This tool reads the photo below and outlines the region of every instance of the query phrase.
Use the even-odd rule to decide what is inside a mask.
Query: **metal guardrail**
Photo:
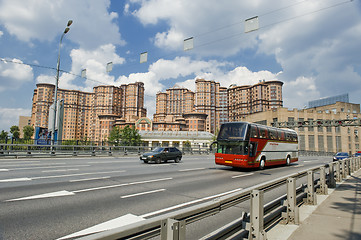
[[[240,214],[240,218],[218,230],[202,238],[207,240],[220,239],[240,239],[244,238],[253,239],[266,239],[266,228],[278,222],[285,224],[299,224],[299,215],[298,210],[300,204],[304,204],[315,205],[317,200],[316,193],[325,195],[328,194],[328,187],[332,188],[336,187],[336,181],[340,182],[344,178],[361,168],[361,157],[354,157],[301,171],[227,195],[217,198],[217,199],[148,219],[129,225],[83,237],[79,239],[88,240],[141,239],[149,239],[160,235],[161,240],[177,239],[181,240],[185,239],[186,225],[214,215],[226,209],[249,200],[251,203],[250,213],[244,213]],[[276,199],[264,205],[264,193],[285,185],[287,189],[287,194]],[[296,180],[304,177],[307,177],[307,184],[302,184],[296,188]],[[319,175],[319,179],[314,180],[315,172]]]
[[[151,151],[155,147],[139,146],[109,146],[87,145],[45,145],[23,144],[0,144],[0,156],[7,157],[5,156],[19,157],[44,156],[42,157],[55,156],[107,156],[120,155],[137,154],[139,155],[145,152]],[[197,147],[187,147],[179,148],[183,153],[190,154],[207,154],[211,153],[208,147],[203,147],[199,146]]]

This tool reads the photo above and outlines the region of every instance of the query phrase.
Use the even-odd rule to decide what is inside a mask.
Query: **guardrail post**
[[[29,155],[31,155],[31,151],[30,146],[27,146],[27,155],[31,156]]]
[[[334,164],[332,161],[329,165],[329,169],[328,182],[328,187],[331,188],[336,188],[336,184],[334,172]]]
[[[77,147],[73,146],[73,156],[77,156],[76,148]]]
[[[263,205],[264,199],[264,192],[259,190],[253,190],[251,193],[251,200],[250,221],[250,227],[248,239],[251,240],[255,239],[256,240],[267,240],[266,233],[264,230],[264,203]]]
[[[337,182],[341,182],[342,180],[340,168],[340,162],[336,161],[338,162],[335,162],[336,168],[336,180]]]
[[[317,189],[317,193],[323,195],[327,195],[328,193],[328,188],[326,184],[326,178],[325,167],[321,166],[323,167],[320,167],[320,179],[319,181],[320,187],[321,188]]]
[[[346,178],[349,174],[350,176],[350,167],[349,169],[350,165],[349,159],[347,159],[345,160],[345,164]]]
[[[112,149],[110,145],[109,147],[108,156],[112,156]]]
[[[95,152],[95,147],[92,147],[92,154],[90,155],[95,156],[96,155]]]
[[[286,202],[287,206],[287,211],[283,213],[282,214],[282,218],[283,218],[281,222],[282,224],[286,224],[290,223],[298,225],[299,223],[299,209],[297,205],[296,190],[296,180],[293,178],[288,178],[287,181],[287,198]]]
[[[128,155],[126,147],[124,147],[124,155]]]
[[[304,198],[303,200],[306,205],[316,205],[317,203],[317,197],[315,193],[314,182],[314,175],[313,171],[308,171],[307,174],[307,190],[306,188],[307,194],[307,198]]]
[[[162,220],[161,223],[161,240],[183,240],[185,239],[185,235],[186,225],[184,220],[182,221],[176,221],[178,220],[167,218],[169,219]]]
[[[347,176],[345,160],[341,160],[340,163],[342,167],[341,169],[342,175],[342,179],[346,178]]]

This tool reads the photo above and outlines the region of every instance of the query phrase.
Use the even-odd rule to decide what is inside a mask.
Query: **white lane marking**
[[[179,170],[179,172],[185,172],[190,171],[203,170],[207,168],[194,168],[192,169],[187,169]]]
[[[131,224],[144,220],[144,218],[131,214],[127,214],[125,215],[108,221],[91,227],[72,234],[65,236],[61,238],[57,239],[58,240],[70,239],[95,233],[113,229],[116,228]]]
[[[167,208],[163,209],[153,212],[141,215],[141,217],[145,218],[158,214],[172,210],[179,208],[197,203],[203,201],[208,200],[219,197],[235,192],[242,190],[244,188],[239,188],[227,192],[215,195],[192,201],[177,205]]]
[[[166,190],[167,189],[159,189],[155,190],[144,192],[133,194],[123,196],[119,197],[123,199],[137,196],[144,195],[153,193],[162,192]]]
[[[19,164],[7,165],[4,166],[8,167],[21,167],[28,166],[28,167],[32,166],[36,166],[51,165],[64,165],[67,163],[47,163],[37,164],[33,164],[25,165],[25,163],[23,164]]]
[[[305,165],[300,164],[298,165],[292,166],[296,168],[299,167],[303,167]]]
[[[69,177],[73,176],[77,176],[92,175],[102,174],[109,173],[121,173],[126,171],[122,170],[120,171],[115,171],[101,172],[85,173],[72,174],[62,175],[49,176],[37,177],[31,178],[34,180],[40,179],[55,178]]]
[[[29,178],[14,178],[12,179],[4,179],[0,180],[0,182],[13,182],[26,181],[30,181],[33,179]]]
[[[0,169],[0,172],[8,172],[10,170],[8,169]]]
[[[119,173],[126,172],[123,170],[121,171],[114,171],[102,172],[86,173],[70,174],[64,175],[46,176],[30,178],[20,178],[8,179],[4,179],[0,180],[0,182],[10,182],[25,181],[29,181],[41,179],[56,178],[69,177],[76,176],[93,175],[109,173]]]
[[[164,179],[159,179],[149,180],[137,182],[128,183],[116,185],[107,186],[95,188],[79,190],[71,191],[64,190],[55,192],[42,194],[38,195],[31,196],[19,198],[16,199],[6,200],[6,202],[35,199],[44,198],[54,197],[67,196],[74,195],[77,193],[85,192],[90,191],[118,187],[133,185],[149,183],[163,181],[167,180],[171,180],[173,178],[162,178]]]
[[[79,169],[59,169],[57,170],[50,170],[42,171],[43,173],[56,172],[60,172],[75,171],[79,171]]]
[[[313,161],[306,160],[302,162],[307,163],[311,162]]]
[[[91,161],[86,163],[92,164],[96,164],[109,163],[124,163],[121,161],[101,161],[95,162],[97,161],[93,162]]]
[[[90,191],[98,190],[112,188],[126,186],[134,185],[148,183],[157,182],[162,181],[171,180],[174,178],[165,178],[161,179],[158,179],[142,181],[129,183],[120,184],[107,186],[100,187],[94,188],[85,189],[73,191],[75,193],[85,192]]]
[[[83,179],[69,180],[69,182],[76,182],[87,181],[96,180],[107,179],[111,177],[109,176],[104,176],[106,177],[93,178]]]
[[[238,178],[252,175],[255,173],[250,173],[248,174],[244,174],[240,175],[232,176],[232,178]]]
[[[31,196],[20,198],[7,200],[4,202],[8,202],[19,201],[26,200],[39,199],[44,198],[59,197],[64,196],[75,195],[75,193],[64,190],[62,191],[54,192]]]
[[[59,168],[67,168],[70,166],[51,166],[47,167],[40,167],[24,168],[16,168],[10,169],[11,171],[20,170],[26,170],[41,169]],[[88,167],[92,165],[90,165],[72,165],[72,167]]]

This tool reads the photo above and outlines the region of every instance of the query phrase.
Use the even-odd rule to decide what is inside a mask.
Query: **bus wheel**
[[[260,161],[259,169],[262,170],[265,168],[265,160],[263,157]]]
[[[291,161],[290,156],[287,156],[286,160],[286,164],[288,167],[291,163]]]

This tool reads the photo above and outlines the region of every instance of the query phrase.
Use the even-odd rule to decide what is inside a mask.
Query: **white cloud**
[[[228,62],[208,61],[193,60],[189,57],[177,57],[172,60],[167,60],[161,59],[149,66],[148,72],[142,73],[135,73],[128,76],[120,76],[117,81],[120,84],[125,84],[133,82],[143,82],[145,89],[145,106],[148,112],[148,116],[151,117],[155,112],[155,95],[160,91],[164,92],[168,87],[170,89],[169,82],[173,80],[173,82],[182,78],[186,80],[175,82],[175,84],[193,91],[195,90],[195,80],[198,78],[203,78],[207,80],[213,80],[220,82],[221,86],[227,87],[232,84],[243,85],[255,84],[264,79],[267,80],[274,80],[277,75],[268,71],[253,72],[245,67],[237,67],[230,71],[226,69],[232,65]]]
[[[118,27],[113,21],[118,17],[117,13],[112,12],[108,12],[110,5],[110,0],[80,0],[76,1],[66,0],[62,1],[42,0],[30,0],[26,1],[18,0],[2,0],[0,3],[0,20],[10,34],[15,36],[22,41],[29,42],[33,40],[50,41],[59,36],[66,26],[68,20],[72,19],[74,23],[70,26],[71,30],[67,35],[69,39],[78,44],[84,48],[94,48],[100,45],[111,43],[124,46],[125,42],[121,37]],[[106,28],[106,34],[103,32]]]
[[[94,50],[77,49],[73,49],[70,55],[72,59],[72,68],[71,73],[74,74],[63,73],[60,75],[59,82],[59,88],[68,89],[73,89],[91,92],[93,91],[93,87],[99,85],[120,85],[113,80],[115,80],[114,76],[108,75],[112,73],[106,73],[106,67],[107,63],[111,62],[115,65],[124,63],[125,59],[117,55],[115,46],[111,44],[106,44],[108,45],[103,45],[98,48]],[[54,76],[41,75],[37,77],[37,82],[55,83],[55,80]],[[86,69],[86,75],[87,79],[83,79],[79,77],[83,69]]]
[[[8,132],[9,134],[10,132],[10,127],[14,125],[18,125],[19,121],[19,116],[29,116],[31,115],[31,111],[30,109],[16,108],[0,108],[0,131],[3,130]]]
[[[346,88],[343,82],[347,79],[347,87],[359,85],[361,74],[361,60],[359,56],[361,47],[361,20],[360,3],[356,1],[345,2],[329,1],[303,1],[296,3],[291,3],[287,0],[267,1],[225,1],[209,0],[205,5],[203,1],[183,0],[173,0],[171,4],[166,0],[133,0],[129,3],[140,7],[132,13],[143,25],[156,25],[160,23],[166,23],[168,27],[167,31],[162,30],[154,35],[154,44],[160,48],[172,50],[181,49],[183,38],[194,37],[195,48],[188,53],[201,57],[209,56],[218,57],[225,57],[249,54],[264,55],[271,57],[281,66],[282,78],[286,86],[291,86],[302,79],[312,79],[313,86],[317,88],[305,96],[314,97],[322,97],[336,95],[342,90],[349,92],[351,96],[355,96],[356,101],[361,102],[361,98],[357,87]],[[245,35],[243,21],[248,18],[259,15],[260,23],[260,30]],[[219,81],[224,81],[213,74],[203,73],[204,76],[212,77]],[[298,101],[289,101],[293,104]],[[290,99],[286,98],[285,104]],[[242,50],[247,50],[247,54]]]
[[[30,66],[26,65],[24,65],[22,61],[18,59],[12,59],[11,62],[4,61],[0,61],[0,92],[5,90],[12,89],[19,89],[22,85],[23,83],[28,82],[32,82],[33,78],[33,70]]]

